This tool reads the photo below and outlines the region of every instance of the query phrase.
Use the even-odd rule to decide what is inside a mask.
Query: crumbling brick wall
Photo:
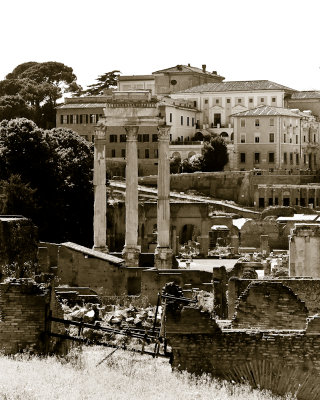
[[[278,278],[275,280],[268,280],[268,282],[279,282],[291,289],[305,304],[308,310],[308,315],[311,316],[320,313],[320,279],[302,278],[289,278]],[[235,305],[239,296],[244,292],[252,280],[248,279],[241,279],[233,277],[229,280],[228,285],[228,317],[230,320],[233,316],[235,311]]]
[[[308,311],[305,305],[291,289],[285,286],[281,282],[253,281],[240,296],[237,301],[235,309],[235,313],[232,322],[233,328],[248,329],[257,328],[265,330],[270,329],[287,330],[301,330],[305,329]]]
[[[49,339],[45,334],[48,327],[46,316],[51,308],[53,317],[63,318],[63,312],[55,297],[48,288],[37,284],[32,279],[12,279],[0,284],[0,348],[7,354],[13,354],[22,351],[30,351],[38,353],[42,353],[53,350],[58,344],[58,340],[54,339]],[[63,333],[64,329],[62,325],[52,324],[51,329],[57,333]]]
[[[298,391],[300,384],[305,386],[305,377],[314,379],[313,389],[319,380],[320,368],[320,357],[318,349],[320,345],[320,324],[317,318],[310,320],[305,331],[258,330],[256,327],[252,330],[221,329],[208,313],[201,312],[199,308],[187,307],[172,309],[167,306],[165,329],[167,340],[172,349],[172,365],[174,369],[185,370],[196,374],[207,373],[222,379],[234,379],[238,377],[241,382],[245,380],[255,385],[272,390],[282,388],[284,393],[289,390]],[[319,399],[308,394],[304,397],[297,397],[303,399]],[[295,380],[288,378],[294,376]],[[320,394],[318,389],[316,396]],[[274,373],[280,371],[278,375]]]

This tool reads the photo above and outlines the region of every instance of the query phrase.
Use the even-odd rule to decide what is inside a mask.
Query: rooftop
[[[279,107],[275,107],[266,105],[262,105],[255,108],[248,110],[232,114],[233,117],[264,116],[289,116],[293,117],[302,116],[306,116],[306,114],[299,111],[295,112],[290,109]]]
[[[189,65],[176,65],[176,66],[153,72],[152,74],[171,73],[191,73],[189,72],[207,75],[217,77],[223,79],[225,78],[219,75],[218,75],[216,71],[210,72],[206,70],[206,66],[204,64],[203,68],[204,67],[203,69],[195,67],[192,66],[188,64]]]
[[[178,93],[193,93],[216,92],[247,91],[250,91],[279,90],[292,93],[296,91],[295,90],[271,81],[267,80],[255,80],[253,81],[228,81],[216,83],[209,83],[193,87],[180,92]]]
[[[320,97],[320,90],[311,90],[309,91],[299,91],[295,92],[292,96],[292,100],[299,99],[311,99],[315,98],[319,99]]]
[[[109,254],[101,253],[103,252],[93,250],[89,248],[70,242],[65,242],[60,245],[62,245],[73,250],[80,252],[86,255],[104,260],[116,265],[120,266],[123,264],[124,260],[120,258],[113,256]]]
[[[152,75],[122,75],[124,76],[119,76],[118,80],[121,81],[126,81],[139,80],[137,81],[144,80],[153,80],[156,78]]]

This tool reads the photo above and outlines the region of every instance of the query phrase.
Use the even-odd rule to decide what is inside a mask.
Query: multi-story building
[[[152,75],[135,75],[119,76],[118,83],[118,91],[136,90],[149,89],[152,94],[161,95],[166,95],[190,88],[194,86],[200,85],[208,83],[220,82],[224,80],[224,77],[218,75],[216,71],[210,72],[206,70],[206,65],[202,65],[202,69],[189,65],[179,65],[165,69],[153,72]]]
[[[56,126],[59,127],[71,129],[89,141],[93,141],[94,137],[95,129],[96,124],[103,115],[106,102],[109,97],[107,96],[89,96],[85,97],[65,98],[65,103],[57,107],[56,120]]]
[[[308,91],[298,91],[294,93],[290,99],[288,99],[288,107],[291,108],[296,108],[302,110],[309,110],[313,113],[312,114],[319,118],[320,118],[320,91],[315,90],[312,90]]]
[[[319,164],[318,153],[319,153],[320,133],[319,123],[310,112],[301,112],[297,109],[292,110],[281,107],[276,107],[265,105],[261,105],[258,107],[237,113],[232,115],[234,128],[234,150],[236,157],[235,168],[241,170],[263,169],[270,170],[288,170],[290,171],[304,169],[316,170]]]
[[[232,140],[233,128],[231,115],[235,113],[255,108],[261,105],[267,105],[275,107],[286,107],[289,99],[295,91],[282,85],[266,80],[258,80],[256,81],[229,81],[217,83],[209,83],[184,90],[170,96],[176,99],[185,99],[193,102],[200,111],[197,122],[197,127],[208,129],[213,133],[219,134],[227,139]]]

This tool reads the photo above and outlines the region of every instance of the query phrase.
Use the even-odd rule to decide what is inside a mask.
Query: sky
[[[320,9],[320,0],[270,0],[266,1],[252,0],[109,0],[57,0],[53,1],[39,0],[5,0],[0,3],[0,40],[1,46],[0,81],[19,64],[29,61],[54,61],[61,62],[72,68],[78,79],[78,83],[84,87],[93,83],[100,74],[119,69],[123,75],[134,75],[147,74],[179,64],[189,64],[198,67],[205,63],[208,71],[216,71],[227,80],[270,80],[297,90],[320,89],[319,13]]]

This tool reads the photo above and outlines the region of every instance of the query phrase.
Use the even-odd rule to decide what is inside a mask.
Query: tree
[[[105,90],[111,87],[116,87],[118,82],[120,71],[116,70],[113,70],[113,71],[105,73],[106,74],[100,75],[96,80],[99,82],[88,86],[88,88],[85,93],[89,95],[103,95]]]
[[[183,160],[182,163],[182,168],[181,168],[183,172],[190,173],[202,171],[203,157],[201,154],[196,154],[187,159]]]
[[[73,72],[72,68],[57,62],[46,62],[42,63],[32,62],[27,62],[17,66],[11,73],[7,74],[6,79],[0,82],[0,101],[4,101],[2,98],[6,96],[20,96],[28,107],[21,116],[21,108],[18,103],[10,111],[7,107],[8,113],[1,116],[6,119],[23,116],[32,119],[40,126],[44,128],[50,128],[55,126],[55,108],[58,100],[62,97],[63,93],[81,93],[82,89],[76,82],[76,76]]]
[[[170,163],[170,172],[171,174],[175,174],[179,173],[181,165],[181,157],[171,157],[169,161]]]
[[[206,172],[217,171],[222,171],[224,167],[228,162],[228,153],[227,146],[223,138],[218,136],[211,139],[210,143],[205,143],[204,146],[203,158],[202,167],[202,171]]]
[[[39,228],[39,236],[41,240],[57,242],[72,241],[86,245],[92,244],[93,214],[93,191],[92,178],[93,156],[93,144],[88,142],[73,131],[64,129],[45,130],[38,128],[33,121],[22,118],[9,121],[5,120],[0,123],[0,179],[7,182],[7,186],[15,195],[8,198],[6,206],[13,214],[21,214],[32,219]],[[20,191],[29,200],[28,207],[24,207],[26,203],[17,201],[17,195]],[[15,182],[14,175],[20,175],[19,181]],[[12,187],[17,183],[18,187]]]

